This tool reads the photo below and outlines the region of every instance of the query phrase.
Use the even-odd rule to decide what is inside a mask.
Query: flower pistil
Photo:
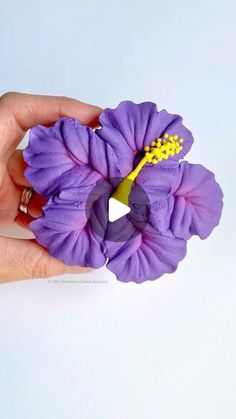
[[[139,162],[133,170],[122,180],[113,194],[112,197],[116,199],[126,205],[128,205],[129,201],[129,197],[132,185],[134,181],[146,163],[151,163],[155,165],[162,161],[163,159],[167,159],[171,156],[174,156],[175,154],[179,154],[183,147],[182,148],[181,144],[184,140],[176,134],[174,135],[170,135],[167,133],[165,133],[162,138],[160,137],[155,140],[151,142],[150,146],[145,146],[144,149],[145,155]]]

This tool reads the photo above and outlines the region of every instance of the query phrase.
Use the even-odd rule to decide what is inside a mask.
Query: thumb
[[[82,124],[93,126],[98,125],[98,117],[102,110],[96,106],[84,103],[72,98],[40,95],[33,95],[14,92],[9,92],[0,97],[0,137],[2,137],[0,144],[0,158],[9,158],[24,135],[27,130],[38,124],[45,125],[52,124],[62,117],[71,117],[78,118]]]
[[[67,273],[83,273],[91,271],[89,268],[71,267],[66,266],[60,261],[50,256],[46,250],[40,246],[33,240],[28,240],[16,239],[4,237],[0,237],[0,258],[1,262],[0,273],[0,283],[17,280],[40,278],[45,278],[60,275]]]

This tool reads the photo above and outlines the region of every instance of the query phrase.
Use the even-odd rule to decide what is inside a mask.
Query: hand
[[[7,93],[0,98],[0,226],[16,222],[26,228],[29,222],[40,215],[42,206],[45,201],[41,196],[34,194],[30,203],[28,216],[18,210],[22,189],[26,186],[30,186],[24,177],[25,164],[20,150],[15,150],[17,146],[24,136],[27,130],[38,124],[50,125],[57,121],[61,116],[78,118],[83,123],[92,127],[97,125],[101,109],[95,106],[89,105],[70,98],[62,97],[40,96],[17,93]],[[37,244],[35,240],[28,240],[0,237],[0,282],[13,280],[48,277],[63,274],[67,272],[87,272],[88,268],[72,268],[65,265],[60,261],[50,256],[44,248]]]

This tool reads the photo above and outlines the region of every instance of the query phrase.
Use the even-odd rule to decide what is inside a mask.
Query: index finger
[[[7,93],[0,98],[0,158],[9,158],[12,153],[23,137],[27,130],[38,124],[47,125],[57,121],[60,117],[74,117],[80,120],[81,124],[86,124],[92,126],[98,125],[98,117],[102,109],[96,106],[87,104],[71,98],[56,96],[33,95],[20,93]]]

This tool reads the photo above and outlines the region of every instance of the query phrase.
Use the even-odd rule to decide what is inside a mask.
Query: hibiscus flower
[[[77,265],[98,268],[105,264],[123,282],[133,281],[140,283],[146,280],[154,280],[166,273],[174,272],[186,253],[186,242],[193,234],[205,239],[219,223],[223,205],[222,200],[223,196],[220,186],[216,183],[214,174],[199,164],[191,164],[183,159],[193,144],[192,134],[182,123],[182,118],[178,115],[169,114],[165,110],[159,111],[154,103],[148,102],[137,104],[125,100],[115,109],[105,109],[100,116],[100,127],[94,130],[74,119],[62,118],[52,127],[37,126],[31,129],[29,144],[23,155],[28,165],[25,175],[36,191],[47,199],[42,216],[30,224],[37,241],[47,249],[51,255],[61,260],[68,265]],[[127,178],[131,185],[126,197],[132,210],[129,214],[112,223],[108,220],[108,202],[111,195],[118,196]],[[143,196],[138,193],[139,189],[145,192]],[[146,195],[148,200],[139,199]]]

